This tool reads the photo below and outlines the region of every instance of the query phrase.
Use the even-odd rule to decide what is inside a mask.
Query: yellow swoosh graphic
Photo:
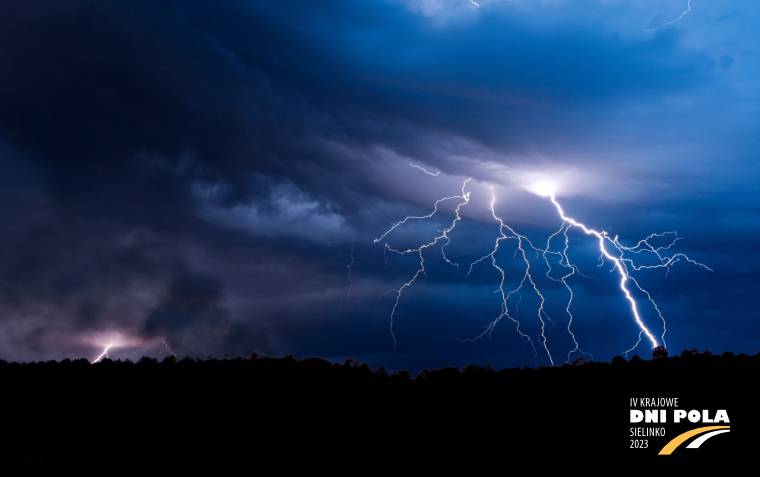
[[[685,441],[696,435],[713,430],[720,429],[730,429],[730,426],[707,426],[682,433],[673,439],[667,444],[662,449],[657,455],[669,455],[679,446]]]

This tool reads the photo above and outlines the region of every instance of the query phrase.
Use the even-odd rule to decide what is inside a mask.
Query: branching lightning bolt
[[[434,206],[434,210],[429,215],[423,216],[408,216],[404,219],[398,222],[392,227],[379,237],[374,239],[373,243],[377,243],[384,239],[386,236],[398,227],[404,224],[409,220],[422,219],[427,219],[433,217],[438,211],[438,207],[441,202],[452,199],[460,198],[464,198],[464,191],[462,196],[458,196],[446,197],[442,199],[437,200]],[[471,179],[466,179],[465,183]]]
[[[472,179],[468,179],[463,182],[462,189],[462,196],[457,196],[449,197],[436,201],[434,210],[430,215],[419,217],[409,216],[392,227],[380,237],[374,240],[374,244],[381,240],[399,226],[411,219],[423,219],[430,218],[438,212],[438,207],[441,202],[452,199],[463,199],[454,210],[455,214],[455,218],[449,228],[443,230],[439,236],[435,237],[433,241],[423,245],[415,249],[408,249],[404,251],[397,250],[392,248],[385,242],[384,251],[388,251],[403,255],[413,253],[418,253],[420,258],[420,267],[412,278],[398,289],[395,303],[391,313],[391,318],[390,331],[393,338],[395,349],[396,343],[396,339],[393,329],[393,320],[401,295],[405,289],[413,283],[421,273],[425,274],[423,250],[433,246],[442,240],[447,241],[441,247],[441,253],[445,261],[450,264],[457,266],[457,264],[452,262],[446,257],[444,248],[450,241],[448,234],[456,225],[460,218],[460,208],[469,202],[469,192],[465,192],[466,183]]]
[[[570,310],[574,296],[572,289],[567,282],[566,279],[577,273],[582,276],[585,276],[580,273],[575,265],[571,264],[567,252],[569,248],[569,238],[567,234],[570,226],[566,227],[567,221],[563,221],[559,229],[547,239],[547,243],[546,248],[543,252],[543,256],[548,268],[546,275],[550,280],[561,282],[568,291],[569,297],[566,308],[566,312],[569,318],[568,323],[567,330],[572,338],[575,348],[569,351],[567,357],[567,361],[570,362],[572,354],[576,351],[582,354],[588,354],[593,361],[593,355],[582,351],[574,334],[571,329],[573,318],[572,312]],[[551,276],[552,269],[548,255],[553,254],[559,255],[559,264],[570,270],[570,272],[558,279]],[[551,245],[551,240],[561,233],[565,236],[564,245],[561,253],[550,251]]]
[[[553,325],[555,324],[543,308],[547,301],[530,274],[530,264],[523,243],[537,253],[541,253],[548,268],[546,275],[551,280],[562,283],[571,296],[565,309],[569,316],[569,320],[567,329],[575,346],[568,354],[568,361],[574,352],[591,355],[582,351],[571,328],[573,318],[570,308],[574,294],[565,280],[577,272],[576,267],[570,263],[567,254],[569,243],[567,239],[562,253],[550,251],[551,241],[554,237],[567,230],[564,222],[558,231],[550,236],[545,249],[538,248],[525,236],[518,233],[497,216],[494,207],[496,200],[495,194],[492,194],[491,211],[493,216],[499,223],[500,235],[497,239],[493,250],[488,254],[472,263],[467,275],[469,276],[474,265],[490,257],[493,267],[497,269],[502,276],[498,292],[502,294],[501,314],[488,326],[484,332],[474,338],[464,341],[473,341],[486,335],[490,336],[494,328],[502,318],[506,317],[515,322],[517,330],[521,337],[530,343],[534,350],[534,361],[537,356],[537,351],[531,338],[520,330],[520,323],[514,316],[509,313],[508,301],[513,294],[517,294],[521,301],[522,296],[520,292],[525,285],[527,281],[539,297],[541,301],[537,315],[541,325],[540,340],[552,365],[554,365],[554,360],[548,348],[544,317]],[[505,293],[504,286],[506,275],[504,271],[497,263],[495,255],[499,249],[499,243],[506,239],[515,239],[517,243],[515,255],[520,254],[525,265],[525,272],[517,288]],[[553,254],[560,256],[560,264],[569,269],[569,272],[558,279],[551,276],[552,269],[548,256]],[[520,301],[515,306],[515,317],[517,313]],[[505,228],[509,231],[509,235],[504,233]]]
[[[574,317],[571,310],[575,293],[567,280],[575,274],[585,277],[571,261],[568,251],[570,246],[569,229],[576,227],[598,240],[600,267],[606,262],[612,264],[611,273],[618,272],[619,286],[629,306],[631,314],[639,330],[638,339],[631,348],[624,352],[626,356],[641,343],[644,336],[654,349],[659,344],[658,340],[647,327],[640,312],[630,284],[647,297],[663,324],[663,331],[660,339],[664,347],[666,330],[665,320],[658,306],[649,292],[640,285],[631,272],[645,269],[666,268],[666,277],[671,266],[682,260],[711,271],[709,267],[696,261],[681,253],[666,254],[679,239],[676,232],[652,234],[629,247],[620,243],[618,236],[611,237],[607,231],[597,231],[567,216],[552,191],[545,188],[537,194],[549,197],[562,222],[558,230],[548,237],[545,248],[536,247],[529,238],[517,232],[496,214],[496,196],[492,188],[491,214],[499,226],[499,234],[490,252],[471,263],[466,278],[472,273],[475,266],[490,259],[491,264],[501,275],[499,287],[495,292],[501,294],[501,312],[479,335],[462,341],[474,341],[485,336],[490,337],[497,324],[505,317],[514,322],[521,339],[530,344],[534,352],[534,360],[537,365],[538,349],[533,338],[521,330],[521,323],[517,318],[524,288],[531,289],[536,293],[540,301],[536,315],[540,324],[537,340],[553,366],[555,362],[548,346],[549,336],[555,324],[544,308],[548,301],[531,274],[531,261],[542,257],[547,267],[546,278],[563,285],[569,295],[565,308],[568,318],[567,330],[574,346],[566,355],[569,363],[573,354],[593,356],[582,350],[572,328]],[[399,288],[385,292],[397,294],[391,313],[390,331],[396,346],[396,337],[393,331],[394,317],[404,290],[412,285],[421,274],[426,274],[423,250],[441,243],[441,257],[451,265],[459,267],[446,256],[445,249],[451,240],[448,235],[461,219],[460,211],[463,206],[469,203],[470,193],[465,191],[468,179],[462,185],[462,194],[437,200],[431,213],[425,216],[409,216],[394,225],[374,242],[379,242],[396,229],[411,220],[424,220],[433,217],[439,210],[439,205],[446,200],[458,200],[453,222],[429,243],[402,251],[391,248],[386,241],[384,245],[384,255],[389,251],[401,255],[414,253],[419,255],[419,268],[413,276]],[[506,291],[507,273],[495,256],[506,240],[515,241],[514,259],[521,260],[524,265],[522,278],[516,288]],[[637,265],[633,258],[644,254],[654,258],[651,264]],[[671,239],[666,245],[652,246],[652,239]],[[552,241],[564,236],[561,247],[552,249]],[[563,271],[559,276],[552,265],[553,260]],[[514,294],[517,300],[510,310],[509,304]],[[528,258],[535,253],[535,258]]]
[[[691,259],[682,253],[666,254],[680,238],[675,231],[652,234],[630,247],[621,244],[617,236],[611,237],[607,232],[594,230],[566,215],[556,198],[551,185],[538,183],[536,193],[550,199],[562,221],[558,230],[547,239],[545,248],[536,247],[527,237],[518,233],[495,213],[496,196],[492,188],[491,214],[499,225],[499,234],[491,251],[470,264],[466,277],[470,276],[474,266],[490,258],[491,265],[502,275],[499,287],[494,293],[501,293],[501,313],[478,336],[460,341],[474,341],[485,336],[490,337],[497,324],[505,317],[513,321],[520,338],[533,347],[534,359],[537,365],[538,351],[534,340],[520,329],[521,323],[517,319],[523,288],[533,289],[540,299],[540,304],[536,315],[541,325],[537,338],[552,365],[554,360],[548,346],[549,335],[555,324],[545,309],[547,300],[531,274],[531,261],[542,257],[547,267],[546,278],[561,284],[568,292],[569,296],[565,310],[568,316],[567,330],[575,346],[567,354],[568,363],[575,352],[594,357],[582,350],[572,329],[574,319],[571,309],[574,293],[567,280],[575,274],[585,277],[571,261],[568,252],[570,245],[569,231],[573,226],[581,229],[585,234],[598,239],[600,267],[606,262],[612,263],[611,273],[616,271],[620,278],[619,287],[623,294],[639,331],[636,343],[625,352],[626,358],[641,342],[644,336],[654,349],[659,343],[644,322],[630,284],[646,296],[662,322],[663,330],[660,339],[665,347],[665,318],[650,293],[641,286],[631,272],[645,269],[666,268],[666,277],[672,266],[682,260],[711,271],[709,267]],[[460,267],[446,256],[446,247],[451,241],[448,235],[461,219],[460,211],[463,206],[469,203],[470,193],[465,191],[469,178],[462,183],[462,194],[437,200],[430,214],[422,216],[409,216],[395,224],[374,242],[379,242],[396,229],[411,220],[426,220],[438,213],[440,203],[449,200],[458,200],[453,223],[430,242],[415,248],[400,250],[393,249],[386,242],[383,248],[383,255],[392,252],[401,255],[414,253],[419,255],[420,263],[416,273],[398,289],[391,290],[383,294],[396,293],[396,299],[392,309],[390,329],[395,349],[396,337],[393,331],[393,322],[403,291],[414,283],[421,274],[426,274],[423,250],[441,243],[441,256],[447,264]],[[517,287],[509,291],[505,291],[506,272],[497,260],[496,254],[504,240],[515,240],[514,260],[520,258],[524,266],[524,273]],[[653,265],[636,265],[632,257],[647,254],[656,258]],[[560,267],[564,270],[560,276],[551,276],[554,272],[550,258],[557,260]],[[552,250],[552,241],[559,236],[564,236],[563,244],[560,250]],[[667,245],[653,246],[651,240],[671,238]],[[518,296],[511,312],[509,302],[513,295]],[[535,258],[529,260],[528,253],[535,253]]]
[[[664,23],[659,27],[652,29],[645,29],[645,31],[655,31],[666,26],[674,23],[677,22],[683,18],[690,10],[690,4],[691,0],[688,0],[687,6],[687,10],[682,13],[678,18],[669,22]]]
[[[664,336],[666,332],[665,319],[651,296],[629,273],[627,265],[636,270],[652,268],[666,268],[669,272],[669,267],[682,258],[702,268],[712,271],[709,267],[690,259],[684,254],[676,254],[671,257],[666,257],[660,254],[660,250],[668,250],[678,239],[675,232],[668,232],[661,234],[653,234],[637,243],[634,247],[626,247],[620,244],[616,235],[612,240],[606,232],[601,232],[591,229],[567,216],[553,194],[549,198],[555,206],[564,223],[571,224],[563,231],[567,242],[568,238],[567,233],[571,226],[576,226],[580,228],[588,235],[593,235],[598,237],[601,256],[613,262],[620,275],[620,287],[630,305],[631,311],[640,330],[639,339],[634,346],[625,352],[626,355],[638,346],[641,340],[642,333],[647,336],[653,348],[658,347],[658,342],[643,322],[638,310],[637,304],[627,286],[628,281],[633,282],[638,289],[645,294],[654,307],[663,323],[663,333],[661,337],[664,346],[665,342]],[[635,266],[632,260],[624,257],[625,250],[636,254],[646,251],[653,253],[659,260],[659,264],[648,266]],[[655,248],[650,245],[648,241],[654,237],[661,237],[672,234],[676,237],[668,246]],[[620,253],[616,258],[605,248],[605,242],[609,243]]]
[[[490,257],[493,267],[497,269],[501,275],[501,280],[498,292],[500,293],[502,298],[501,313],[481,334],[472,339],[465,341],[474,341],[486,335],[490,336],[494,328],[504,316],[516,323],[516,329],[523,339],[530,343],[534,351],[534,361],[538,353],[532,339],[520,330],[520,323],[516,318],[509,314],[508,301],[513,294],[517,294],[521,298],[520,291],[527,280],[542,300],[538,312],[538,317],[541,324],[541,341],[553,366],[554,362],[547,346],[545,331],[546,325],[542,315],[548,317],[544,311],[545,298],[539,290],[530,274],[530,264],[523,246],[524,241],[532,250],[539,251],[533,245],[528,238],[516,232],[500,218],[496,215],[494,206],[496,201],[495,194],[492,194],[491,209],[494,219],[498,221],[500,235],[496,240],[494,248],[491,252],[471,264],[467,276],[471,273],[474,265]],[[501,240],[512,239],[517,240],[516,256],[519,251],[525,264],[525,273],[517,288],[505,293],[504,288],[504,283],[506,279],[506,273],[498,264],[495,257]],[[509,231],[509,235],[504,233],[505,228]]]

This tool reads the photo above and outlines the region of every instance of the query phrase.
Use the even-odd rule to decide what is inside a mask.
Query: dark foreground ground
[[[224,472],[253,475],[297,470],[312,473],[321,469],[364,473],[381,471],[407,474],[451,471],[492,475],[526,471],[540,475],[575,469],[594,474],[625,475],[640,471],[712,474],[757,475],[759,446],[760,356],[715,356],[685,352],[679,357],[646,361],[637,359],[552,368],[495,370],[478,367],[425,371],[415,380],[406,372],[387,374],[350,361],[340,366],[319,359],[263,358],[193,361],[141,359],[138,363],[105,361],[93,365],[84,360],[24,364],[0,362],[0,405],[0,472],[29,475],[92,474],[113,475],[170,472],[174,475]],[[669,456],[656,455],[676,435],[711,423],[672,423],[673,408],[666,408],[666,424],[630,424],[631,398],[678,398],[678,409],[707,411],[710,419],[722,408],[730,419],[731,432],[710,439],[698,449],[687,449],[685,443]],[[666,436],[631,437],[631,427],[664,428]]]

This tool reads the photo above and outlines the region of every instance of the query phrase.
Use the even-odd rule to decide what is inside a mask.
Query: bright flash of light
[[[537,181],[532,188],[532,191],[538,195],[544,197],[549,196],[553,196],[556,192],[554,184],[547,181]]]
[[[540,332],[537,336],[538,342],[553,366],[555,361],[548,347],[547,323],[555,324],[545,309],[546,299],[531,273],[531,261],[541,256],[547,267],[546,278],[562,284],[570,296],[565,307],[568,318],[567,331],[574,345],[567,355],[568,363],[575,352],[594,357],[582,350],[571,328],[574,318],[571,311],[574,295],[567,279],[576,274],[585,277],[570,260],[568,252],[570,241],[569,231],[573,226],[598,239],[600,266],[607,260],[613,264],[612,271],[616,270],[619,277],[619,287],[628,304],[634,321],[639,329],[638,341],[625,352],[626,356],[639,345],[644,335],[653,348],[659,345],[658,340],[645,324],[632,291],[632,286],[646,296],[663,324],[663,332],[660,338],[664,347],[666,329],[664,317],[649,292],[640,285],[630,272],[644,269],[665,268],[667,273],[671,266],[682,260],[711,271],[708,267],[691,259],[682,253],[668,254],[672,246],[680,239],[675,232],[652,234],[630,247],[622,245],[617,236],[611,238],[605,231],[599,232],[567,216],[556,198],[554,185],[546,181],[539,181],[527,189],[540,196],[549,197],[563,223],[548,239],[544,248],[535,246],[526,236],[520,234],[497,215],[495,210],[496,196],[492,189],[491,213],[499,226],[499,234],[491,251],[471,264],[466,277],[472,273],[475,266],[482,262],[489,262],[501,275],[499,288],[496,292],[501,294],[501,312],[478,336],[461,341],[474,341],[485,336],[489,337],[497,324],[505,317],[513,322],[521,339],[530,344],[534,352],[534,360],[537,364],[538,349],[532,337],[521,330],[521,322],[516,318],[522,298],[521,292],[525,289],[534,291],[540,300],[536,316],[540,325]],[[462,195],[443,198],[436,201],[433,212],[425,216],[410,216],[398,222],[374,242],[376,243],[410,220],[423,220],[431,218],[437,213],[442,202],[456,199],[455,217],[450,227],[444,230],[429,243],[402,251],[391,248],[386,241],[383,253],[388,251],[399,254],[418,254],[420,261],[419,268],[413,276],[398,289],[388,291],[397,295],[391,314],[391,333],[396,347],[396,339],[393,329],[393,322],[400,298],[404,290],[413,284],[420,274],[425,274],[425,259],[422,251],[441,243],[441,256],[449,264],[459,267],[446,256],[445,248],[450,242],[448,235],[461,219],[460,209],[469,203],[470,192],[465,192],[468,179],[462,184]],[[506,291],[507,273],[495,256],[505,241],[514,241],[514,258],[520,260],[523,275],[516,288]],[[657,259],[652,261],[653,265],[637,265],[633,259],[641,254]],[[655,238],[672,238],[667,245],[654,247],[650,241]],[[561,236],[565,238],[560,250],[552,250],[552,241]],[[550,258],[558,259],[559,266],[565,271],[558,275],[552,267]],[[510,301],[515,295],[517,299],[516,305],[510,306]]]

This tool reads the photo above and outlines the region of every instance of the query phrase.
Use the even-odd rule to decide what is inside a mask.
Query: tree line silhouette
[[[185,359],[141,357],[137,362],[106,359],[92,365],[86,359],[24,363],[0,361],[2,425],[0,433],[0,468],[27,475],[71,473],[128,473],[163,470],[182,473],[278,470],[392,471],[405,473],[466,471],[509,472],[524,468],[540,474],[553,470],[586,469],[606,465],[657,471],[691,469],[721,473],[757,470],[759,390],[753,385],[760,367],[760,355],[724,353],[720,356],[694,350],[670,357],[664,349],[654,349],[652,360],[616,357],[609,363],[578,360],[560,367],[495,369],[475,365],[421,371],[415,379],[410,372],[373,368],[350,359],[341,365],[316,358],[269,357]],[[665,458],[629,449],[629,399],[635,397],[678,397],[687,408],[726,408],[731,418],[731,445],[696,452],[686,451]]]

